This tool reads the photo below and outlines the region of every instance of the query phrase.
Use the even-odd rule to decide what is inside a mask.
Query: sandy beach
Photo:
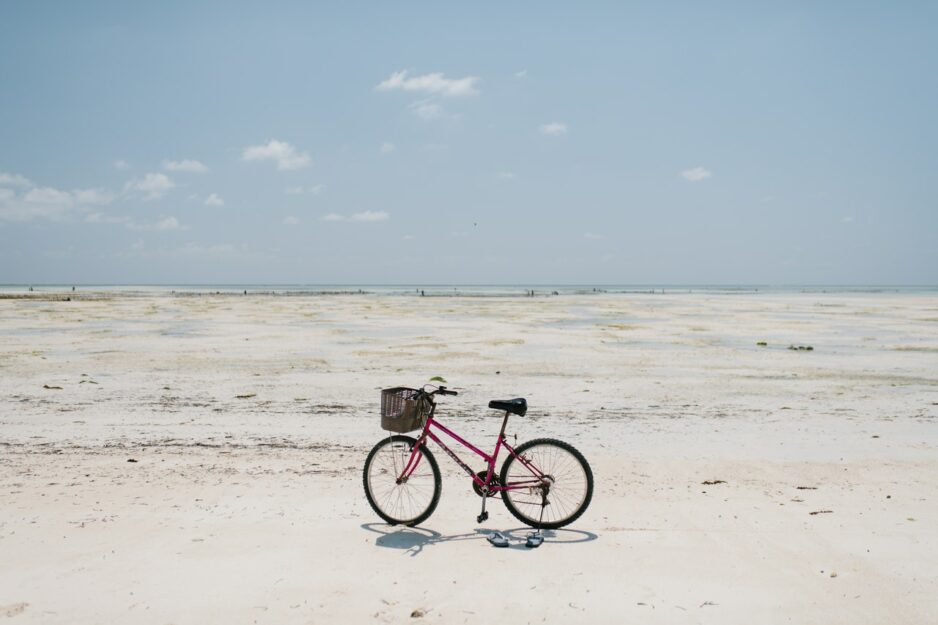
[[[933,292],[594,293],[498,297],[355,294],[298,295],[80,291],[0,298],[0,617],[19,623],[448,623],[509,622],[522,623],[937,623],[938,613],[938,296]],[[486,448],[494,447],[499,415],[485,408],[490,399],[526,397],[531,410],[508,424],[513,441],[549,435],[575,444],[591,462],[597,488],[584,517],[531,551],[522,546],[526,530],[495,500],[488,523],[476,525],[479,502],[466,475],[440,452],[444,496],[435,514],[419,528],[389,528],[371,511],[362,493],[361,470],[367,451],[384,435],[377,418],[380,388],[420,384],[439,374],[461,395],[440,400],[439,415],[447,425]],[[483,534],[494,528],[516,538],[510,549],[494,549]]]

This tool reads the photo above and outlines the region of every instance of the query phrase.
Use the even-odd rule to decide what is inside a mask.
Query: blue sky
[[[93,3],[7,2],[0,5],[0,283],[403,283],[938,284],[938,12],[934,3],[372,3]]]

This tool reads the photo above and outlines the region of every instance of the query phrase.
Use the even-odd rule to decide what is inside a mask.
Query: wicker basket
[[[390,432],[404,433],[409,432],[423,428],[433,406],[426,396],[416,399],[419,390],[403,387],[384,389],[381,393],[381,428]]]

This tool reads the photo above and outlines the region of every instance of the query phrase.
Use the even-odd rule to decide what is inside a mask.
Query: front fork
[[[406,483],[412,473],[416,470],[423,455],[420,449],[425,442],[426,437],[426,433],[423,434],[412,447],[411,454],[407,462],[402,471],[396,480],[396,484],[400,485]]]

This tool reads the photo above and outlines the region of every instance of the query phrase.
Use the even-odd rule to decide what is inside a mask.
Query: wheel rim
[[[574,516],[585,503],[589,487],[587,473],[579,459],[570,451],[558,446],[543,444],[526,449],[521,455],[550,480],[550,486],[547,497],[548,504],[543,509],[543,518],[541,518],[542,498],[542,489],[536,486],[505,491],[503,493],[518,513],[535,524],[541,521],[545,524],[553,524],[562,522]],[[534,479],[534,473],[517,459],[513,459],[507,470],[506,483],[525,482]]]
[[[389,517],[403,524],[417,518],[427,510],[432,503],[436,486],[434,473],[430,464],[422,455],[414,471],[405,482],[398,484],[397,479],[406,466],[411,454],[411,443],[402,441],[390,441],[377,450],[369,464],[367,477],[369,490],[375,505]]]

